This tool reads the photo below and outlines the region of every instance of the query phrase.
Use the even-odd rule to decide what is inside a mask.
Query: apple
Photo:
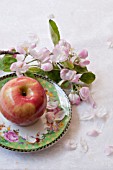
[[[0,110],[4,117],[10,121],[17,124],[21,126],[26,126],[32,124],[38,120],[43,114],[46,108],[47,102],[46,94],[44,89],[40,83],[36,80],[35,79],[23,76],[22,77],[16,78],[14,78],[6,83],[2,88],[0,94]]]

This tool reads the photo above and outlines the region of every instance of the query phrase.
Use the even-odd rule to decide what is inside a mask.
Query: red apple
[[[28,77],[23,77],[25,76],[19,78],[15,78],[7,82],[2,88],[0,94],[0,108],[1,112],[5,117],[6,118],[12,122],[22,126],[26,126],[31,124],[37,121],[43,114],[46,108],[47,101],[45,91],[41,84],[36,80]]]

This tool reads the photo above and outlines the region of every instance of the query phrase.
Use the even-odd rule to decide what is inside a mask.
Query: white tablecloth
[[[54,14],[56,18],[55,19],[59,27],[61,33],[61,37],[69,41],[72,45],[78,51],[84,48],[88,48],[91,63],[89,67],[98,77],[92,86],[92,90],[93,96],[99,107],[104,107],[109,114],[109,117],[105,123],[102,134],[97,137],[90,137],[86,135],[87,131],[93,127],[95,123],[90,121],[87,122],[79,120],[80,114],[88,110],[89,105],[83,104],[77,107],[73,107],[73,116],[71,126],[67,134],[56,144],[52,147],[43,151],[37,153],[27,154],[13,152],[0,148],[0,170],[63,170],[113,170],[113,156],[107,157],[104,152],[105,147],[108,145],[113,145],[113,114],[112,110],[113,104],[113,49],[108,49],[106,42],[109,37],[113,35],[113,0],[50,0],[4,0],[0,2],[0,49],[8,49],[27,39],[29,33],[37,33],[40,39],[39,47],[47,47],[52,50],[52,44],[49,33],[48,20],[47,15]],[[75,150],[69,148],[69,142],[72,138],[79,146],[81,138],[86,141],[89,149],[87,153],[84,153],[79,147]]]

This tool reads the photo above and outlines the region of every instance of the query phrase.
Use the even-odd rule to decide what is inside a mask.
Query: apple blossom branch
[[[18,52],[12,51],[8,51],[0,50],[0,55],[8,54],[12,55],[17,54],[21,54]]]

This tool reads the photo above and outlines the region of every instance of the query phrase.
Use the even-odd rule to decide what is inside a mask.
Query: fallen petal
[[[87,133],[88,136],[97,137],[101,132],[97,130],[93,129],[95,130],[92,130],[88,132]]]
[[[105,151],[104,151],[107,156],[113,155],[113,146],[109,146],[107,147],[106,147]]]
[[[28,142],[31,143],[35,143],[36,141],[36,139],[30,136],[28,136],[27,139]]]
[[[56,115],[55,113],[55,119],[56,121],[60,121],[63,120],[64,116],[65,118],[65,114],[64,110],[59,111]]]

